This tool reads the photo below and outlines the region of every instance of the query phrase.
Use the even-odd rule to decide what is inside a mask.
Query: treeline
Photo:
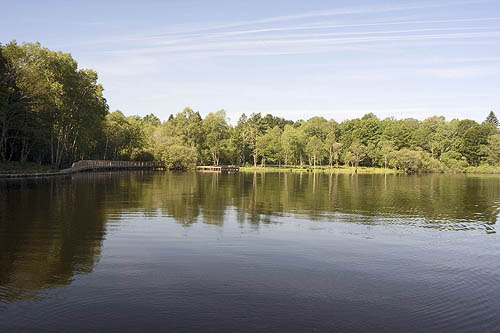
[[[298,165],[338,167],[342,164],[352,166],[392,167],[407,173],[437,171],[464,171],[470,166],[478,166],[482,164],[500,165],[500,135],[498,129],[498,121],[493,111],[481,125],[473,120],[456,120],[446,121],[444,117],[435,116],[422,121],[410,119],[397,120],[393,118],[381,119],[370,113],[359,119],[346,120],[339,123],[322,117],[313,117],[306,121],[300,120],[295,122],[270,115],[262,117],[260,113],[253,114],[248,117],[243,113],[235,126],[228,125],[224,110],[208,114],[203,120],[199,113],[187,108],[151,130],[152,136],[147,141],[149,145],[147,149],[155,157],[168,162],[170,166],[187,167],[197,164],[231,164],[261,166],[268,164],[279,165]]]
[[[308,120],[292,121],[270,115],[263,116],[259,113],[241,116],[236,125],[229,124],[224,109],[201,118],[200,113],[188,108],[163,122],[153,114],[144,117],[123,115],[120,111],[110,112],[94,71],[80,69],[71,55],[46,49],[37,44],[12,42],[0,47],[0,161],[34,162],[62,167],[82,159],[127,160],[163,160],[172,168],[190,168],[197,164],[278,165],[301,165],[338,167],[342,165],[358,166],[393,167],[408,173],[434,171],[465,171],[469,166],[500,165],[500,137],[497,118],[492,111],[483,123],[456,119],[449,121],[437,116],[421,121],[411,118],[399,120],[393,118],[381,119],[370,113],[361,118],[338,122],[315,116]]]

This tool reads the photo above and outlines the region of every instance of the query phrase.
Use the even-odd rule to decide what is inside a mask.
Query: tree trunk
[[[106,160],[108,147],[109,140],[109,136],[107,134],[106,137],[106,142],[104,154],[103,159]]]
[[[0,160],[5,160],[6,154],[6,143],[7,129],[7,125],[3,125],[2,128],[2,132],[0,138]]]
[[[53,131],[51,131],[50,146],[51,164],[54,165],[54,150],[53,135]]]
[[[215,151],[212,151],[212,155],[213,163],[216,167],[218,165],[217,156]]]

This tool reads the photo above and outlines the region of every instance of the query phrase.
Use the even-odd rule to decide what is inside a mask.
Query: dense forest
[[[60,168],[82,159],[127,160],[163,160],[170,168],[189,168],[198,164],[277,165],[328,166],[334,168],[344,165],[395,168],[404,172],[453,171],[465,171],[472,167],[500,166],[500,135],[497,118],[492,111],[482,124],[468,119],[447,121],[444,117],[436,116],[423,120],[386,118],[380,119],[370,112],[361,118],[338,122],[320,117],[295,121],[258,113],[247,115],[243,114],[235,125],[229,124],[224,110],[210,113],[203,119],[199,112],[187,108],[163,122],[152,113],[144,117],[126,116],[120,111],[110,112],[95,71],[78,68],[77,62],[68,54],[49,50],[37,44],[13,42],[0,46],[0,161],[13,161],[47,164]]]

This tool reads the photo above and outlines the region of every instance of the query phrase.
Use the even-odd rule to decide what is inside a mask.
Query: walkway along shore
[[[50,172],[28,173],[22,173],[0,174],[0,178],[13,178],[36,177],[58,176],[67,175],[78,172],[86,171],[109,170],[121,170],[125,169],[132,170],[141,170],[148,169],[150,170],[165,169],[165,165],[163,162],[155,161],[115,161],[93,160],[83,160],[76,162],[69,168],[58,171]]]

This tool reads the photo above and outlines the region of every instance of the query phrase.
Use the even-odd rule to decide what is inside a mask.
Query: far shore
[[[311,166],[284,166],[280,167],[270,166],[244,166],[240,167],[240,172],[313,172],[336,173],[378,174],[405,174],[401,171],[393,168],[371,167],[358,167],[357,170],[353,167],[345,166],[343,165],[338,167],[320,166],[313,167]],[[475,167],[469,167],[463,170],[445,170],[426,172],[426,174],[485,174],[496,175],[500,174],[500,167],[490,166],[486,165]]]
[[[330,167],[324,165],[315,167],[306,165],[302,166],[259,166],[239,166],[239,172],[301,172],[305,173],[312,172],[327,173],[350,174],[405,174],[403,171],[392,168],[374,167],[367,167],[361,166],[357,168],[344,165]],[[39,177],[45,175],[50,176],[62,173],[49,165],[43,165],[32,163],[6,162],[0,162],[0,178],[4,178],[10,175],[14,177],[35,175]],[[429,174],[471,174],[500,175],[500,167],[486,165],[482,165],[477,167],[469,167],[463,170],[438,170],[426,173]]]
[[[257,167],[251,166],[244,166],[240,168],[240,172],[314,172],[337,173],[356,173],[355,168],[343,166],[336,167],[322,166],[311,167],[307,166],[284,166],[280,167],[258,166]],[[364,173],[383,174],[387,173],[389,174],[402,173],[396,169],[369,167],[358,167],[357,173]]]

